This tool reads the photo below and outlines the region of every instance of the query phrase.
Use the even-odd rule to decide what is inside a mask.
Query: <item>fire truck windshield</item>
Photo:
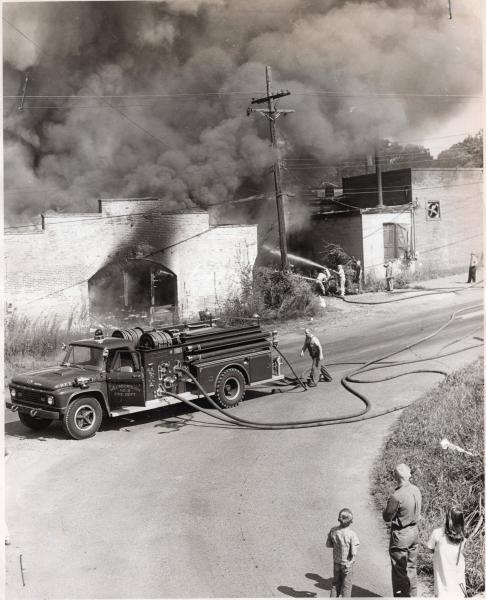
[[[83,346],[73,344],[69,346],[61,366],[71,366],[89,369],[101,370],[103,363],[103,348]]]

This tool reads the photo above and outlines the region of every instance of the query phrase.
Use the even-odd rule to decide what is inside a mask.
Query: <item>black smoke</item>
[[[417,97],[406,94],[477,94],[481,87],[481,41],[479,0],[463,3],[450,22],[445,0],[368,0],[168,0],[164,2],[54,2],[3,4],[4,96],[4,117],[5,205],[7,223],[23,222],[46,210],[86,211],[96,209],[96,198],[158,196],[168,208],[202,206],[230,200],[242,193],[254,194],[268,189],[272,154],[269,146],[267,121],[260,115],[245,116],[251,98],[265,93],[265,64],[272,65],[274,89],[288,88],[293,94],[280,105],[295,108],[295,114],[279,120],[282,152],[328,160],[369,150],[377,137],[391,137],[454,114],[462,105],[436,97]],[[23,110],[17,109],[26,76],[28,80]],[[399,92],[389,97],[370,97],[370,93]],[[326,89],[346,95],[322,94]]]

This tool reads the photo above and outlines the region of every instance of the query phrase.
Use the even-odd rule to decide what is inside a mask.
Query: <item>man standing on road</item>
[[[475,283],[476,281],[476,273],[478,262],[478,261],[477,257],[475,253],[471,253],[469,270],[467,283]]]
[[[389,291],[393,291],[394,287],[393,288],[394,280],[394,276],[393,261],[391,260],[387,260],[389,261],[385,262],[384,266],[386,270],[385,274],[387,285],[387,290]]]
[[[332,378],[324,365],[320,365],[320,363],[323,359],[323,354],[322,347],[318,339],[309,329],[305,329],[305,340],[300,354],[302,357],[307,349],[312,360],[312,364],[310,373],[309,386],[314,387],[316,386],[315,377],[315,370],[320,368],[320,374],[319,381],[332,381]]]
[[[391,521],[391,526],[389,552],[391,561],[393,597],[417,597],[417,577],[416,564],[418,548],[418,523],[421,511],[421,492],[416,486],[410,483],[411,472],[409,467],[405,464],[400,464],[395,467],[394,476],[398,486],[388,500],[387,505],[383,512],[383,519],[387,522]]]
[[[354,272],[354,285],[355,283],[357,289],[357,293],[360,294],[362,291],[362,267],[361,262],[359,259],[355,259],[353,264]]]

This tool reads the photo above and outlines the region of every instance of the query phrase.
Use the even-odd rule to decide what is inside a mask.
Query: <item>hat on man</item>
[[[399,464],[395,467],[395,475],[400,479],[404,481],[408,481],[410,479],[411,475],[411,470],[409,466],[403,463]]]

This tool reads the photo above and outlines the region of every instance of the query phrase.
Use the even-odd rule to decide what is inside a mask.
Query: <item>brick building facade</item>
[[[173,304],[174,318],[191,318],[204,309],[214,311],[228,295],[239,289],[239,265],[254,264],[257,251],[257,226],[250,225],[210,226],[208,212],[200,210],[172,212],[164,212],[162,203],[158,198],[122,200],[101,200],[98,213],[67,214],[49,214],[42,217],[42,227],[7,230],[4,237],[6,287],[5,299],[9,309],[33,317],[41,315],[87,321],[94,297],[93,290],[96,285],[102,285],[100,296],[107,295],[116,273],[112,266],[119,266],[119,272],[125,276],[145,289],[150,289],[150,277],[156,278],[159,288],[167,287],[162,299],[169,305]],[[125,288],[125,302],[131,300]],[[140,279],[142,273],[146,273],[148,278]],[[146,300],[146,291],[142,291]]]

